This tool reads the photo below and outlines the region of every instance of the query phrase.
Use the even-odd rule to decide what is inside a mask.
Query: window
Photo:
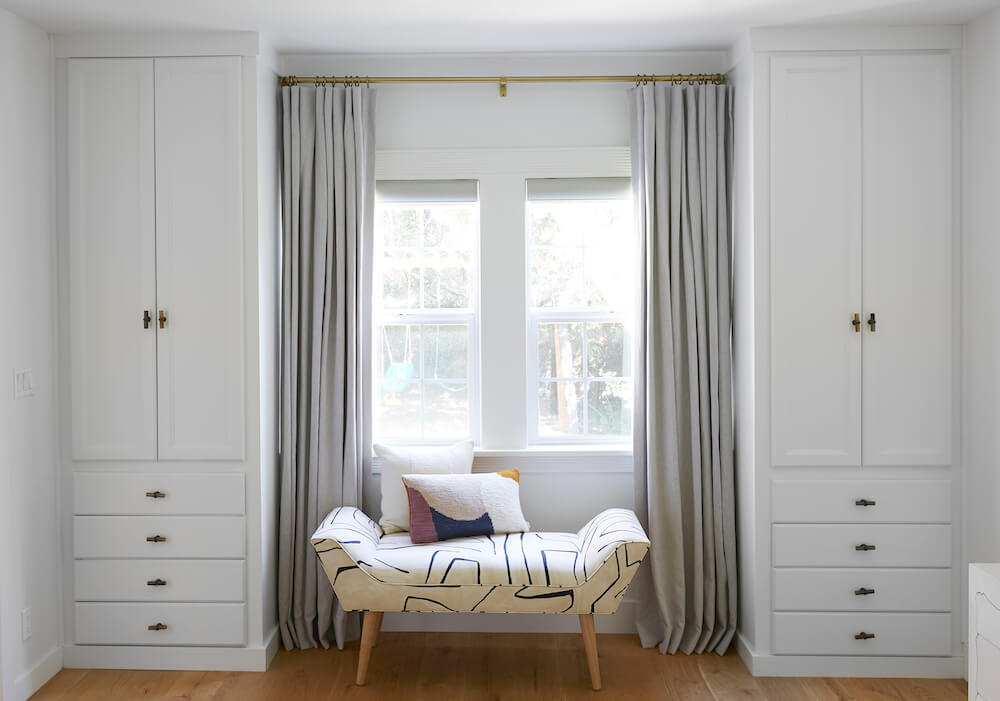
[[[529,437],[538,442],[622,441],[631,436],[632,391],[630,353],[635,251],[629,178],[528,179],[527,184],[527,207],[528,299]]]
[[[437,155],[432,168],[401,161],[381,167],[396,176],[376,183],[373,316],[373,437],[376,441],[407,444],[445,443],[470,436],[486,450],[519,450],[542,444],[568,446],[602,443],[615,448],[631,442],[633,390],[631,360],[636,248],[629,178],[528,178],[526,170],[540,167],[519,154],[486,152],[475,156]],[[597,154],[554,154],[558,167],[544,161],[546,170],[624,173],[620,156],[606,158],[603,151]],[[469,180],[404,179],[453,171]]]
[[[471,180],[430,181],[379,181],[376,188],[373,316],[375,325],[373,342],[374,368],[373,434],[379,440],[400,440],[410,443],[442,441],[476,436],[476,406],[477,270],[479,219],[477,183]]]

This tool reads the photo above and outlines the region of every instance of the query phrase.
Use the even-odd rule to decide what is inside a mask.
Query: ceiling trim
[[[788,27],[760,27],[749,30],[750,45],[753,52],[806,51],[889,51],[952,50],[961,49],[963,45],[963,25],[916,25],[902,26],[868,25],[860,26],[812,25]]]
[[[232,31],[213,32],[141,32],[53,34],[53,49],[55,58],[135,57],[161,56],[211,56],[216,55],[255,56],[259,54],[260,40],[257,32]]]

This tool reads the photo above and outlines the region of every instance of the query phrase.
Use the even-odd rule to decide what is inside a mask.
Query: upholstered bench
[[[365,611],[356,683],[365,683],[368,662],[385,612],[454,612],[579,614],[593,689],[601,688],[593,615],[615,613],[650,544],[633,511],[610,508],[594,518],[578,533],[531,532],[460,538],[425,544],[413,544],[407,533],[384,535],[378,524],[355,507],[334,508],[315,532],[311,541],[344,609]]]

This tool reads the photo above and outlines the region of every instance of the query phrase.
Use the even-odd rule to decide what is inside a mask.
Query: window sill
[[[523,449],[487,449],[475,448],[474,453],[473,472],[488,472],[509,469],[517,469],[524,474],[547,473],[571,474],[576,473],[629,473],[633,471],[632,449],[630,445],[616,444],[562,445],[538,445]],[[381,460],[375,455],[372,460],[372,474],[381,474]]]

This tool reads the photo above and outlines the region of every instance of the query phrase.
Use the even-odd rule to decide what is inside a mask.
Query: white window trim
[[[484,180],[511,186],[517,178],[522,192],[525,178],[631,177],[630,149],[626,146],[614,147],[480,149],[429,149],[377,150],[375,180],[474,179],[481,181],[480,212],[480,236],[476,252],[476,328],[474,341],[479,362],[470,367],[470,384],[476,373],[475,391],[478,410],[473,411],[477,448],[476,469],[485,464],[506,464],[508,459],[516,460],[530,457],[539,467],[528,471],[563,471],[568,467],[582,467],[593,461],[594,471],[631,472],[631,444],[622,444],[621,438],[544,443],[530,439],[530,431],[537,431],[529,421],[530,403],[524,389],[529,377],[534,381],[534,373],[524,372],[516,382],[486,376],[485,364],[512,352],[511,365],[537,363],[537,354],[527,354],[528,324],[527,285],[520,281],[522,304],[516,299],[500,313],[510,332],[503,339],[504,348],[484,348],[483,335],[496,330],[483,327],[498,320],[483,318],[483,311],[493,305],[503,305],[502,295],[496,290],[484,290],[483,279],[502,277],[502,272],[494,268],[490,256],[483,260],[484,239],[495,225],[487,220],[489,206],[482,197]],[[518,239],[525,265],[528,259],[527,240],[523,226],[525,210],[521,209],[519,229],[510,233]],[[428,441],[399,440],[395,444],[418,445],[432,443]],[[514,212],[508,212],[507,225],[512,227]],[[487,426],[482,419],[503,417]]]

